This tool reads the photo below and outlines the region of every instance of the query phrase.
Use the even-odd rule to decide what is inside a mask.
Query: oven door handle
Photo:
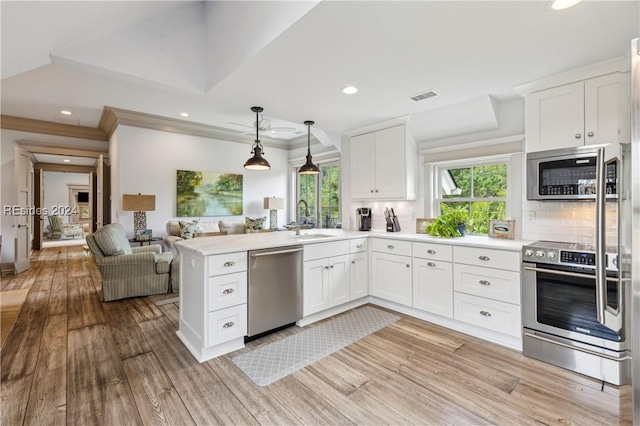
[[[572,272],[564,271],[548,269],[533,267],[527,266],[522,267],[526,270],[537,272],[541,272],[558,275],[568,276],[582,278],[591,279],[595,279],[594,275]],[[607,277],[606,280],[613,282],[619,282],[618,278]]]

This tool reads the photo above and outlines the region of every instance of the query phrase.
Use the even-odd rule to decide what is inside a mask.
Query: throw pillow
[[[240,221],[219,221],[219,227],[221,232],[226,232],[230,235],[235,234],[242,234],[246,232],[246,226],[244,222]]]
[[[253,218],[245,217],[245,224],[247,229],[255,230],[262,229],[263,225],[266,221],[266,215],[265,217],[259,218]]]
[[[194,234],[203,231],[198,223],[194,222],[179,221],[180,231],[180,236],[184,239],[189,239],[193,238]]]
[[[113,256],[127,254],[132,254],[132,250],[123,228],[120,224],[110,224],[112,225],[107,225],[99,229],[93,234],[96,243],[105,256]]]
[[[199,222],[199,223],[201,227],[201,232],[203,233],[207,233],[220,232],[220,228],[218,224],[218,222]]]

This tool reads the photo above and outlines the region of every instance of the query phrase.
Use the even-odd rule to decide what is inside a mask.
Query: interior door
[[[26,150],[16,147],[15,150],[15,163],[14,176],[16,184],[17,196],[17,206],[19,210],[14,216],[15,242],[14,240],[15,247],[14,251],[15,255],[14,268],[16,275],[30,268],[31,234],[31,217],[29,210],[32,201],[31,192],[31,162],[29,154]]]
[[[43,213],[44,200],[43,169],[37,169],[34,174],[34,188],[35,192],[34,201],[35,212],[34,217],[34,237],[33,246],[35,250],[41,250],[43,244],[45,216]]]

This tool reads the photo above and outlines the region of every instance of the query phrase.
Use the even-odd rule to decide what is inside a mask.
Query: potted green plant
[[[464,206],[459,206],[455,208],[444,205],[442,205],[443,213],[435,221],[426,227],[426,232],[432,236],[439,236],[447,238],[451,238],[463,236],[466,234],[466,227],[470,221],[470,216],[468,211]]]

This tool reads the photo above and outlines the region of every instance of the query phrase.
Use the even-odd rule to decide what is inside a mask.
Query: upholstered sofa
[[[126,298],[164,293],[169,292],[170,280],[170,271],[173,255],[169,252],[162,252],[162,247],[158,245],[150,245],[139,247],[131,247],[127,238],[123,226],[117,223],[113,223],[105,226],[86,236],[86,241],[102,277],[102,289],[100,295],[101,300],[108,301]]]
[[[165,251],[172,253],[173,257],[171,269],[171,290],[178,293],[180,284],[179,279],[179,255],[175,243],[186,238],[191,238],[251,233],[254,232],[266,232],[272,230],[261,228],[266,221],[266,217],[263,218],[253,219],[246,218],[245,222],[239,221],[224,221],[224,220],[208,222],[209,221],[184,221],[174,220],[167,222],[166,227],[167,235],[163,239],[163,246]],[[193,224],[196,228],[191,228],[185,235],[185,224]],[[183,222],[182,230],[179,222]]]
[[[84,229],[82,224],[78,223],[65,223],[60,216],[54,215],[48,216],[49,224],[47,227],[49,232],[49,239],[54,239],[59,240],[65,238],[75,238],[76,236],[82,238],[84,237]]]

